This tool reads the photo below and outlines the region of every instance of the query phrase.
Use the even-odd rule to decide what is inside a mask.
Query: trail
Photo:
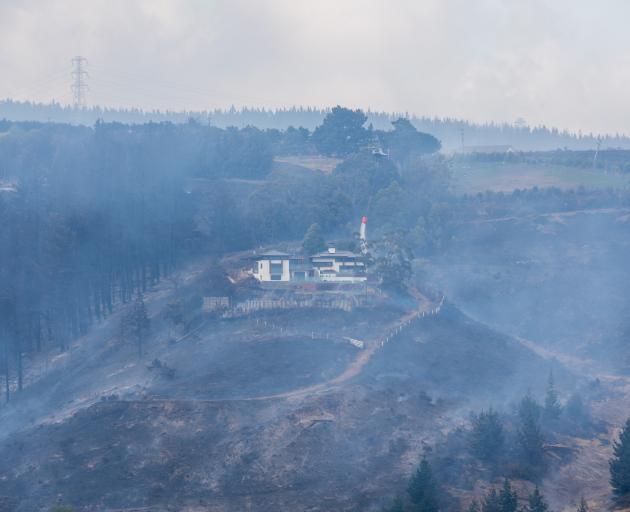
[[[420,304],[419,308],[410,311],[388,326],[385,335],[366,341],[366,348],[360,351],[356,358],[346,367],[342,373],[324,382],[280,393],[260,396],[217,399],[171,398],[153,398],[142,400],[126,400],[120,402],[131,403],[205,403],[210,404],[217,403],[254,402],[259,401],[289,399],[296,399],[311,395],[325,393],[335,389],[361,374],[362,370],[378,350],[382,347],[383,339],[398,331],[412,320],[432,311],[438,312],[444,299],[437,303],[433,303],[417,290],[412,290],[412,294],[419,300]]]

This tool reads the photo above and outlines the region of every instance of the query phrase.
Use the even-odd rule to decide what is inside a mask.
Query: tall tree
[[[362,145],[366,143],[369,137],[369,132],[364,128],[367,118],[361,110],[351,110],[337,105],[324,119],[322,124],[316,128],[312,136],[315,145],[319,152],[325,155],[343,157],[347,156],[358,151]]]
[[[332,176],[335,183],[351,200],[355,215],[370,214],[371,205],[379,191],[386,188],[400,178],[397,168],[391,160],[374,157],[369,151],[363,151],[351,156],[338,165],[334,170]]]
[[[539,425],[540,407],[529,393],[522,400],[519,409],[520,423],[517,434],[518,446],[519,450],[518,455],[518,464],[524,477],[537,480],[545,469],[544,450],[544,438]]]
[[[376,258],[376,273],[381,280],[381,285],[384,289],[395,292],[400,292],[404,291],[413,272],[412,266],[413,254],[406,240],[405,233],[401,232],[394,232],[385,236],[373,246]]]
[[[501,500],[496,490],[497,489],[492,488],[486,495],[483,500],[481,508],[482,512],[502,512],[501,505]]]
[[[302,245],[306,254],[311,255],[324,250],[326,247],[325,239],[324,239],[321,228],[318,223],[312,223],[305,234]]]
[[[503,486],[500,492],[499,497],[501,508],[501,512],[516,512],[518,507],[518,496],[515,490],[513,490],[510,483],[507,477],[504,481]]]
[[[424,133],[418,131],[408,119],[404,118],[399,118],[391,123],[394,130],[386,132],[378,132],[379,137],[388,148],[392,157],[400,163],[405,163],[411,155],[420,155],[432,153],[439,151],[441,144],[436,138],[431,135]]]
[[[138,355],[141,359],[144,353],[145,340],[150,326],[150,322],[142,294],[138,292],[137,297],[127,314],[123,318],[121,328],[123,336],[130,337],[136,344],[138,351]]]
[[[571,395],[568,400],[566,404],[565,411],[568,418],[576,422],[582,423],[586,423],[589,419],[589,413],[580,394],[576,392]]]
[[[467,511],[468,512],[481,512],[481,509],[477,500],[473,499],[469,505]]]
[[[630,419],[628,419],[620,434],[619,439],[614,442],[613,448],[614,450],[613,457],[609,463],[610,473],[610,482],[616,499],[621,502],[626,502],[630,501]]]
[[[404,512],[404,508],[402,500],[398,495],[394,500],[394,501],[390,507],[386,509],[386,512]]]
[[[528,500],[528,504],[525,512],[548,512],[549,508],[543,496],[540,491],[537,485],[533,492],[529,495]]]
[[[439,503],[439,490],[434,478],[430,465],[426,458],[423,458],[418,469],[412,477],[408,486],[408,492],[412,505],[412,512],[437,512],[440,510]]]
[[[577,512],[589,512],[589,508],[587,503],[584,497],[582,495],[580,502],[580,503],[577,509]]]
[[[544,408],[544,417],[550,420],[554,420],[559,418],[562,411],[562,407],[559,401],[557,392],[555,388],[553,373],[554,372],[550,371],[548,379],[548,383],[546,392]]]
[[[470,442],[472,454],[483,462],[490,463],[496,463],[502,454],[504,445],[504,434],[503,425],[497,412],[491,408],[487,411],[482,411],[472,419],[472,427]]]

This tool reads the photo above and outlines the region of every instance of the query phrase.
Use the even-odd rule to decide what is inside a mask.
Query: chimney
[[[330,244],[328,247],[328,251],[330,254],[334,254],[336,253],[336,249],[334,245]]]
[[[359,230],[360,235],[359,237],[362,242],[366,242],[366,231],[367,217],[363,216],[361,221],[360,232]]]

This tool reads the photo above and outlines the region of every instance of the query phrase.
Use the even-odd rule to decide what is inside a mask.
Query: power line
[[[71,74],[73,81],[71,88],[73,96],[73,106],[76,108],[86,108],[86,94],[89,89],[86,80],[89,75],[86,69],[88,63],[87,59],[81,56],[76,56],[71,59],[73,70]]]

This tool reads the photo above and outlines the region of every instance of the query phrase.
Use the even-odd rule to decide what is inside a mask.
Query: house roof
[[[312,258],[326,258],[330,259],[331,258],[362,258],[363,255],[349,251],[342,250],[338,250],[333,253],[327,252],[329,251],[319,253],[312,256]]]
[[[284,252],[272,250],[271,250],[256,256],[258,257],[256,258],[267,258],[272,257],[285,258],[289,258],[290,256],[289,254]]]

